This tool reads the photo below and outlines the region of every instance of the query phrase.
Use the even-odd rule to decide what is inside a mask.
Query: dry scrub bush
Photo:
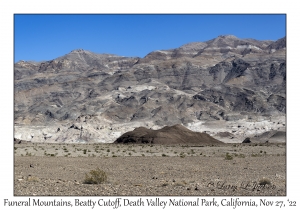
[[[226,153],[225,160],[232,160],[234,158],[228,153]]]
[[[107,180],[107,176],[106,172],[103,171],[98,168],[96,170],[92,170],[89,172],[90,173],[85,175],[85,178],[83,183],[86,184],[100,184],[106,181]]]
[[[269,179],[265,178],[264,178],[259,181],[259,185],[271,185],[271,181]]]
[[[32,182],[38,182],[41,180],[37,177],[33,176],[28,176],[27,179],[27,181]]]

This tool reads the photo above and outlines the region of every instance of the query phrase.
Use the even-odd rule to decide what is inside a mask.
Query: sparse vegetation
[[[238,157],[241,158],[245,158],[245,155],[243,154],[239,154]]]
[[[41,180],[37,177],[33,176],[28,176],[27,181],[32,182],[38,182]]]
[[[151,148],[148,144],[135,145],[129,149],[129,145],[119,145],[119,150],[116,144],[100,145],[98,150],[95,150],[96,145],[90,144],[79,144],[66,146],[57,144],[54,149],[51,144],[44,144],[44,152],[38,144],[36,152],[30,144],[15,144],[15,157],[21,164],[15,165],[16,174],[15,179],[18,186],[17,193],[24,193],[23,184],[31,185],[27,192],[42,192],[45,196],[48,192],[43,187],[53,183],[60,191],[54,190],[53,194],[61,194],[65,192],[60,186],[69,187],[70,191],[74,189],[74,195],[82,194],[91,195],[116,195],[116,193],[122,193],[119,187],[124,184],[129,193],[146,193],[159,194],[166,192],[166,195],[192,195],[200,195],[207,190],[207,184],[211,181],[217,182],[226,181],[223,174],[234,175],[236,179],[231,179],[229,184],[257,181],[258,189],[268,186],[267,190],[254,191],[255,195],[283,195],[285,191],[285,172],[284,163],[285,147],[280,148],[275,145],[249,148],[247,144],[233,146],[229,144],[222,146],[201,148],[196,145],[188,146],[175,145],[169,146],[164,145],[160,146],[155,145]],[[106,181],[97,183],[90,172],[98,167],[106,173]],[[233,195],[226,191],[210,186],[214,191],[208,192],[219,195],[224,192]],[[33,178],[30,182],[26,180],[29,174],[41,178],[37,183]],[[268,183],[260,179],[267,177],[272,185],[277,186],[273,192]],[[43,163],[47,163],[49,168],[41,167]],[[250,191],[245,191],[245,195],[252,195]],[[154,176],[158,178],[156,180],[148,181]],[[72,174],[71,179],[63,177]],[[119,171],[115,171],[114,166],[118,166]],[[115,182],[119,182],[119,186],[113,186]],[[243,193],[243,189],[234,194]],[[35,157],[28,157],[29,152]],[[40,189],[33,191],[33,186]],[[137,189],[138,184],[141,184],[141,188]],[[157,164],[160,160],[164,164]],[[246,179],[242,178],[247,174]],[[105,148],[102,152],[100,148]],[[254,169],[255,173],[250,172]],[[191,175],[186,176],[187,172]],[[186,183],[182,182],[185,178]]]
[[[94,170],[91,170],[88,175],[87,173],[85,176],[85,178],[83,182],[85,184],[100,184],[106,181],[107,181],[107,176],[106,172],[103,171],[98,168]]]
[[[165,187],[169,185],[168,183],[164,183],[163,182],[162,187]]]
[[[271,185],[271,181],[269,179],[265,178],[264,178],[260,180],[259,181],[259,185]]]
[[[179,186],[184,187],[186,184],[186,182],[182,181],[184,182],[177,182],[176,181],[175,186]]]
[[[226,153],[225,158],[225,160],[232,160],[233,158],[233,156],[228,153]]]
[[[32,156],[32,154],[28,152],[26,152],[26,156]]]

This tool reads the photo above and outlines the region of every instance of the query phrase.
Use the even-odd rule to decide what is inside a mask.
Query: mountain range
[[[37,142],[100,142],[109,143],[113,142],[124,133],[142,126],[151,129],[159,129],[165,126],[182,125],[194,131],[205,132],[217,139],[226,142],[242,142],[247,136],[258,141],[272,139],[279,132],[285,132],[286,102],[286,36],[276,41],[261,41],[253,39],[241,39],[231,35],[223,35],[204,42],[195,42],[186,44],[174,49],[152,51],[143,58],[135,57],[126,57],[110,54],[99,54],[81,49],[74,50],[63,56],[45,62],[20,61],[14,64],[14,137],[23,140]]]

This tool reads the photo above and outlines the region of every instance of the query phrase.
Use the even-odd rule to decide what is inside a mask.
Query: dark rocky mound
[[[206,133],[194,132],[188,129],[181,125],[176,125],[172,126],[167,126],[161,129],[157,130],[153,130],[142,127],[137,128],[132,131],[125,133],[113,143],[122,143],[153,144],[199,144],[206,145],[219,144],[223,144],[223,142],[217,140],[212,137]]]
[[[19,144],[24,143],[22,140],[15,138],[14,139],[14,144]]]
[[[241,143],[251,143],[251,141],[249,137],[248,137]]]

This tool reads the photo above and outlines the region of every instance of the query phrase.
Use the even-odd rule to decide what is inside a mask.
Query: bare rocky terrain
[[[24,195],[28,196],[43,195],[48,196],[52,195],[61,196],[82,196],[86,195],[123,196],[145,195],[160,196],[183,196],[188,195],[211,196],[216,195],[259,196],[263,195],[270,196],[286,196],[286,145],[282,143],[272,144],[229,144],[209,146],[137,144],[56,144],[34,143],[15,144],[14,196]],[[97,168],[103,170],[107,175],[107,180],[101,184],[84,184],[85,175]],[[270,183],[265,185],[258,184],[265,179]]]
[[[251,39],[240,39],[231,35],[226,35],[204,42],[189,43],[174,49],[162,50],[151,52],[143,58],[133,57],[125,57],[109,54],[98,54],[85,50],[79,49],[52,60],[43,62],[21,61],[15,63],[14,72],[14,105],[15,138],[35,142],[63,142],[76,143],[80,142],[111,143],[123,134],[141,126],[150,129],[159,129],[165,126],[180,124],[194,131],[205,132],[215,138],[224,142],[241,142],[247,137],[262,143],[268,140],[276,142],[277,132],[284,135],[285,129],[286,95],[286,37],[275,41],[262,41]]]

